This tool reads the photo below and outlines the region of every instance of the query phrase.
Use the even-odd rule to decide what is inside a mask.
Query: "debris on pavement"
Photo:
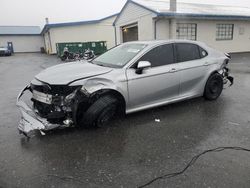
[[[229,124],[239,126],[241,124],[233,122],[228,122]]]
[[[154,119],[156,120],[154,121],[159,123],[160,121],[160,119]]]

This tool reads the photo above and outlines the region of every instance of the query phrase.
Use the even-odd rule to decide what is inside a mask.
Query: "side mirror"
[[[143,70],[147,68],[150,68],[151,67],[151,63],[148,61],[139,61],[136,69],[136,73],[138,74],[142,74]]]

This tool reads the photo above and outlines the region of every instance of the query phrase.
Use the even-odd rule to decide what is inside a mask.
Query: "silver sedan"
[[[45,70],[36,76],[26,88],[22,91],[18,97],[17,104],[22,113],[22,119],[18,127],[21,133],[27,135],[34,130],[44,131],[60,127],[76,126],[93,127],[98,127],[103,125],[115,115],[120,114],[130,113],[163,105],[196,97],[204,96],[207,100],[215,100],[220,96],[223,89],[224,84],[233,85],[233,79],[229,74],[228,64],[230,59],[230,55],[215,50],[201,42],[188,41],[184,40],[169,40],[167,41],[157,41],[135,42],[124,43],[110,50],[96,58],[90,62],[84,61],[63,64],[55,66]],[[28,89],[32,94],[33,107],[30,107],[21,101],[21,97]]]

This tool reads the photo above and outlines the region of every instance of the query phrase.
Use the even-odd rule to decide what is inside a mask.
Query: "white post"
[[[176,19],[172,18],[174,19],[169,19],[169,39],[176,39]]]
[[[170,11],[172,12],[176,12],[177,10],[177,1],[175,0],[170,0]]]

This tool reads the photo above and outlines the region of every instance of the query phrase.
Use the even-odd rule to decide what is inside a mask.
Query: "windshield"
[[[122,67],[125,65],[133,58],[143,49],[147,46],[144,44],[137,43],[137,44],[132,43],[134,44],[129,43],[131,44],[123,44],[112,49],[101,55],[93,60],[92,63],[103,66],[118,68]]]

